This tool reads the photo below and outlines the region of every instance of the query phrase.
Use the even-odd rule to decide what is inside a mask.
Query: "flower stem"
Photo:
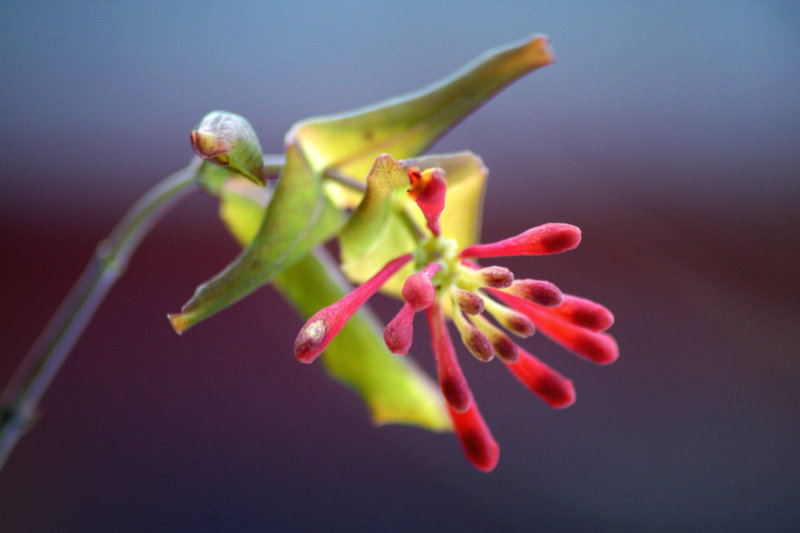
[[[151,189],[130,209],[109,236],[99,244],[93,257],[68,295],[23,360],[0,399],[0,469],[4,464],[11,451],[34,419],[39,402],[76,342],[110,289],[124,271],[132,255],[144,237],[158,220],[181,198],[195,190],[197,173],[202,162],[201,158],[194,158],[187,167],[169,176]]]

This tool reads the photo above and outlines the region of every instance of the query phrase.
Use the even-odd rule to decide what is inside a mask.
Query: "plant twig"
[[[151,189],[130,209],[109,236],[98,245],[94,256],[62,304],[21,363],[0,400],[0,470],[17,442],[28,428],[35,415],[39,402],[76,342],[110,289],[123,273],[133,253],[154,224],[181,198],[195,190],[197,173],[203,160],[195,157],[187,167],[169,176]]]

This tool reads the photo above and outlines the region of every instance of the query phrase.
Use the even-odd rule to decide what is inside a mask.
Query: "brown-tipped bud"
[[[463,262],[459,267],[459,278],[468,285],[479,287],[487,287],[499,289],[505,288],[511,286],[514,280],[514,275],[509,269],[499,266],[491,266],[478,269],[474,264]]]
[[[482,362],[487,362],[494,358],[494,348],[488,337],[478,328],[459,310],[455,309],[453,312],[453,319],[460,334],[462,342],[472,355]]]
[[[482,298],[473,292],[453,287],[450,290],[455,302],[459,308],[467,314],[474,315],[481,313],[484,309],[484,302]]]
[[[408,353],[413,340],[413,323],[414,309],[407,302],[390,322],[384,330],[384,340],[387,347],[391,352],[400,355],[404,355]]]
[[[242,116],[232,113],[221,111],[215,111],[206,115],[191,133],[191,143],[194,150],[200,157],[215,164],[228,167],[258,184],[263,185],[266,177],[264,171],[262,150],[257,135],[248,121]]]
[[[471,318],[476,327],[486,336],[491,343],[497,356],[506,362],[512,363],[516,361],[519,348],[506,334],[481,315],[478,315]]]
[[[545,307],[552,307],[559,306],[563,300],[563,294],[554,284],[548,281],[527,279],[525,280],[517,280],[508,288],[504,291]]]
[[[435,299],[435,289],[432,284],[429,276],[423,271],[411,275],[406,279],[402,291],[402,295],[405,301],[412,307],[415,312],[425,309],[432,305]]]
[[[534,334],[536,329],[534,322],[523,314],[498,303],[490,298],[484,298],[487,311],[506,329],[517,336],[525,338]]]
[[[477,271],[483,282],[483,286],[500,289],[503,288],[508,287],[514,282],[514,275],[509,269],[499,266],[488,266]]]

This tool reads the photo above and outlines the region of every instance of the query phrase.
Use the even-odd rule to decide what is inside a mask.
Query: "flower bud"
[[[233,170],[260,185],[265,185],[265,178],[262,149],[256,134],[249,122],[242,116],[222,111],[215,111],[206,115],[191,133],[191,143],[194,150],[200,157],[215,164],[227,167]]]

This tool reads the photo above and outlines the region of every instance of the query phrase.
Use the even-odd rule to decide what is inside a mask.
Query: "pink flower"
[[[580,244],[581,233],[578,227],[561,223],[544,224],[499,242],[471,245],[457,252],[454,244],[441,236],[440,216],[444,206],[446,187],[443,170],[410,168],[408,172],[411,186],[408,192],[422,211],[431,237],[420,245],[416,253],[403,255],[389,262],[369,280],[338,301],[313,315],[299,333],[295,342],[295,356],[305,364],[315,360],[358,308],[392,276],[414,258],[417,272],[407,277],[402,290],[403,306],[384,331],[385,344],[395,354],[407,354],[412,342],[414,315],[421,310],[426,312],[437,369],[438,379],[455,431],[470,462],[481,471],[491,471],[499,460],[499,447],[481,415],[457,359],[446,321],[447,314],[454,322],[464,345],[478,360],[486,362],[497,356],[520,382],[554,408],[568,407],[576,400],[572,382],[518,346],[507,333],[524,338],[538,330],[566,348],[595,363],[608,364],[618,357],[618,345],[605,330],[613,324],[613,315],[604,307],[589,300],[564,294],[551,282],[531,279],[516,280],[509,270],[500,266],[479,267],[472,259],[505,256],[556,254],[574,249]]]

